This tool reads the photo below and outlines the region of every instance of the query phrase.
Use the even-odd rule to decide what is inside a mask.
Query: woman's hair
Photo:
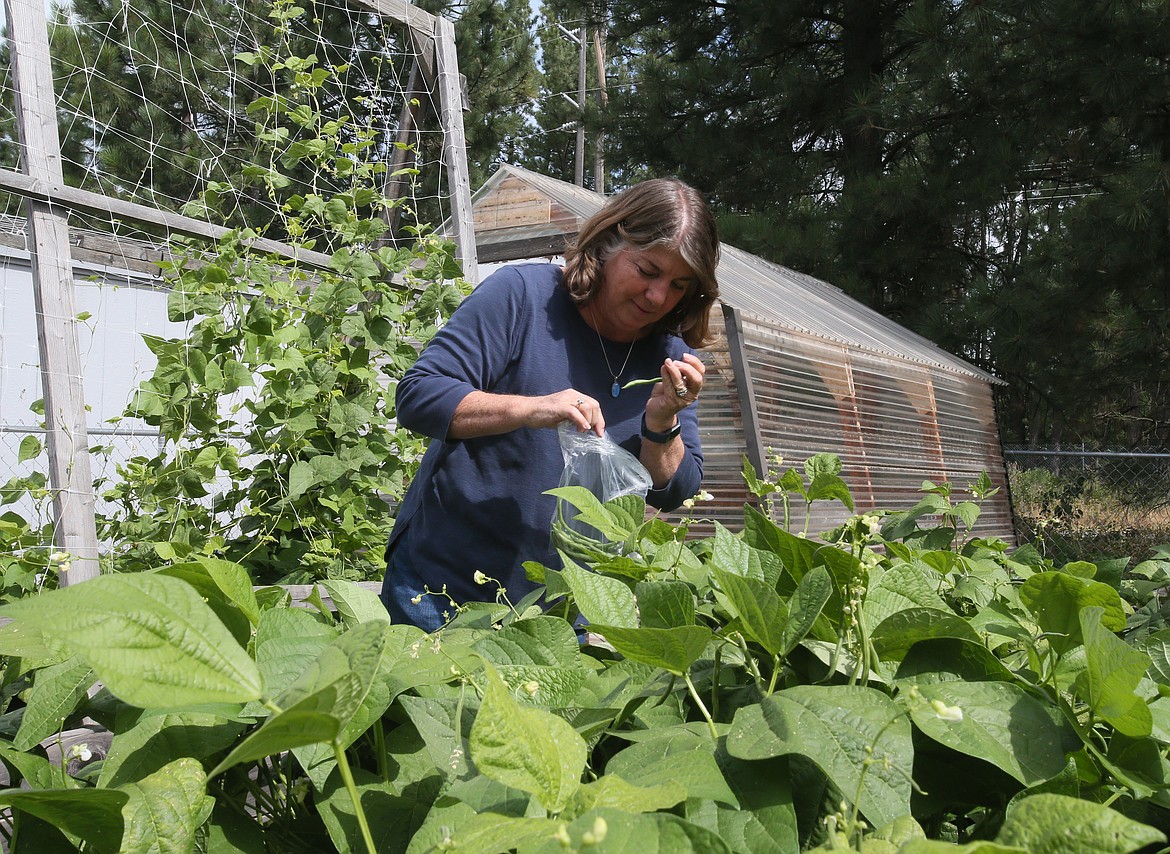
[[[674,177],[641,182],[614,196],[580,228],[576,243],[565,250],[565,284],[576,305],[584,305],[594,297],[602,281],[602,266],[624,248],[667,247],[676,251],[696,275],[697,281],[673,310],[652,327],[652,332],[678,334],[690,347],[702,347],[712,341],[708,327],[709,309],[719,293],[715,273],[719,254],[719,239],[715,220],[702,195],[692,187]]]

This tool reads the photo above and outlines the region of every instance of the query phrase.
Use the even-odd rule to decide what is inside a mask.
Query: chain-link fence
[[[1005,447],[1005,452],[1017,536],[1021,544],[1031,542],[1056,562],[1126,557],[1142,561],[1158,546],[1170,544],[1170,455],[1165,452]]]

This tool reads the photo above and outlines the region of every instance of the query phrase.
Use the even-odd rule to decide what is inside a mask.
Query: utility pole
[[[603,5],[596,21],[594,31],[594,54],[598,92],[599,115],[604,119],[608,103],[605,62],[606,58],[606,13]],[[605,194],[604,136],[604,132],[599,125],[595,140],[594,191],[601,194]]]
[[[584,21],[578,31],[578,100],[579,114],[576,137],[575,170],[575,185],[584,187],[585,126],[586,69],[588,32]]]

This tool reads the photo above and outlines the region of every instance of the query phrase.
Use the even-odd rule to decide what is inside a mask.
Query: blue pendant
[[[619,397],[621,389],[619,383],[615,380],[611,387],[611,397],[615,398]]]

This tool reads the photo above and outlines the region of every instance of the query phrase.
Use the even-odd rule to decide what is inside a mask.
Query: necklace
[[[607,369],[612,378],[612,383],[610,391],[613,398],[617,398],[620,394],[621,390],[621,386],[618,380],[625,370],[637,339],[631,342],[630,347],[618,372],[613,371],[603,339],[597,327],[595,315],[593,311],[592,304],[590,304],[589,309],[594,328],[597,335],[606,364]]]

